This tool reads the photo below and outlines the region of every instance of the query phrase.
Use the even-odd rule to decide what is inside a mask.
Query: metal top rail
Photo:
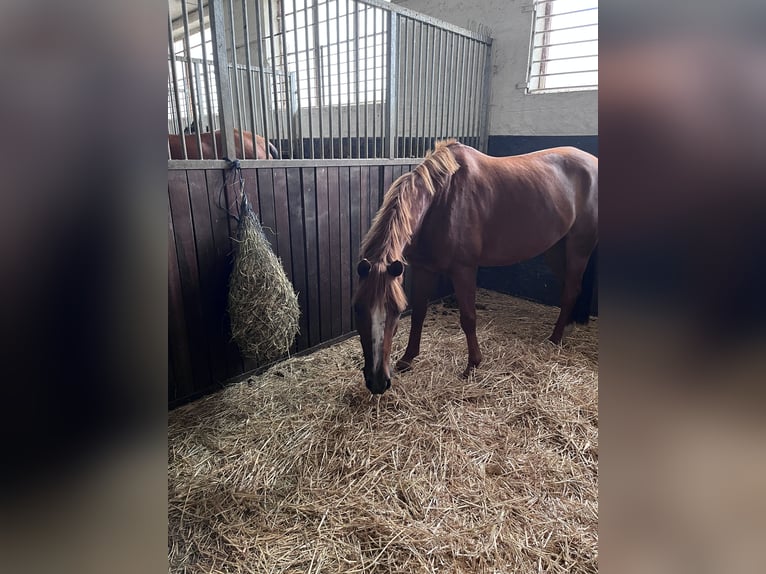
[[[492,39],[488,33],[472,31],[423,14],[402,6],[381,0],[356,0],[356,2],[388,11],[399,14],[407,18],[437,27],[443,30],[455,33],[459,35],[491,45]]]

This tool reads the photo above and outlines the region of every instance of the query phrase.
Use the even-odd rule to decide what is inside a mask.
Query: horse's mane
[[[446,187],[451,177],[460,167],[450,148],[458,143],[455,139],[436,142],[435,149],[427,154],[423,161],[411,171],[399,177],[391,186],[384,196],[383,204],[375,217],[369,230],[362,242],[360,252],[362,258],[366,258],[372,265],[370,276],[385,274],[387,265],[397,260],[405,262],[403,254],[404,249],[410,241],[417,225],[430,205],[434,195]],[[386,281],[393,291],[391,294],[395,303],[403,310],[406,305],[406,298],[399,281]],[[373,288],[380,289],[383,282],[367,280],[360,285],[360,292],[366,284]]]

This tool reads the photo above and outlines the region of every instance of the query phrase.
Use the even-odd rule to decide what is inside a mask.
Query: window
[[[534,13],[527,88],[528,93],[560,92],[565,91],[594,90],[598,88],[598,0],[536,0],[533,5]]]

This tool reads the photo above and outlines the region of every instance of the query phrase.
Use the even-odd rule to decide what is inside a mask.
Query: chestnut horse
[[[200,156],[197,134],[190,134],[183,136],[169,133],[168,137],[170,152],[170,159],[184,159],[183,143],[181,137],[185,139],[188,159],[221,159],[221,132],[218,130],[213,133],[209,132],[199,134],[202,144],[202,156]],[[245,131],[241,132],[241,138],[239,130],[234,129],[234,136],[236,155],[239,159],[279,159],[279,154],[275,146],[259,135],[255,135],[255,143],[252,132]],[[244,143],[244,158],[242,157],[242,143]],[[267,155],[266,151],[267,145],[271,153]],[[215,136],[215,149],[212,143]],[[216,157],[216,149],[219,157]]]
[[[398,326],[399,317],[407,303],[402,284],[405,262],[410,266],[413,282],[412,320],[407,349],[395,367],[401,371],[409,369],[419,353],[421,335],[429,297],[441,272],[451,278],[460,312],[460,324],[467,338],[468,364],[462,376],[466,376],[483,360],[476,336],[475,292],[478,266],[508,266],[546,252],[560,263],[563,281],[560,314],[549,340],[560,344],[566,325],[574,321],[587,324],[593,289],[582,289],[583,276],[598,239],[598,160],[594,156],[569,146],[509,157],[493,158],[454,140],[439,143],[415,169],[397,179],[385,195],[384,201],[361,245],[357,271],[361,279],[353,301],[364,357],[365,386],[376,395],[390,387],[391,374],[389,364],[392,341]]]

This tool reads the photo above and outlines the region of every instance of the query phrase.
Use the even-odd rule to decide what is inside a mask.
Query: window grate
[[[528,93],[541,93],[567,91],[596,90],[598,86],[598,0],[536,0],[533,5],[533,27],[531,32],[529,62],[526,87]]]

